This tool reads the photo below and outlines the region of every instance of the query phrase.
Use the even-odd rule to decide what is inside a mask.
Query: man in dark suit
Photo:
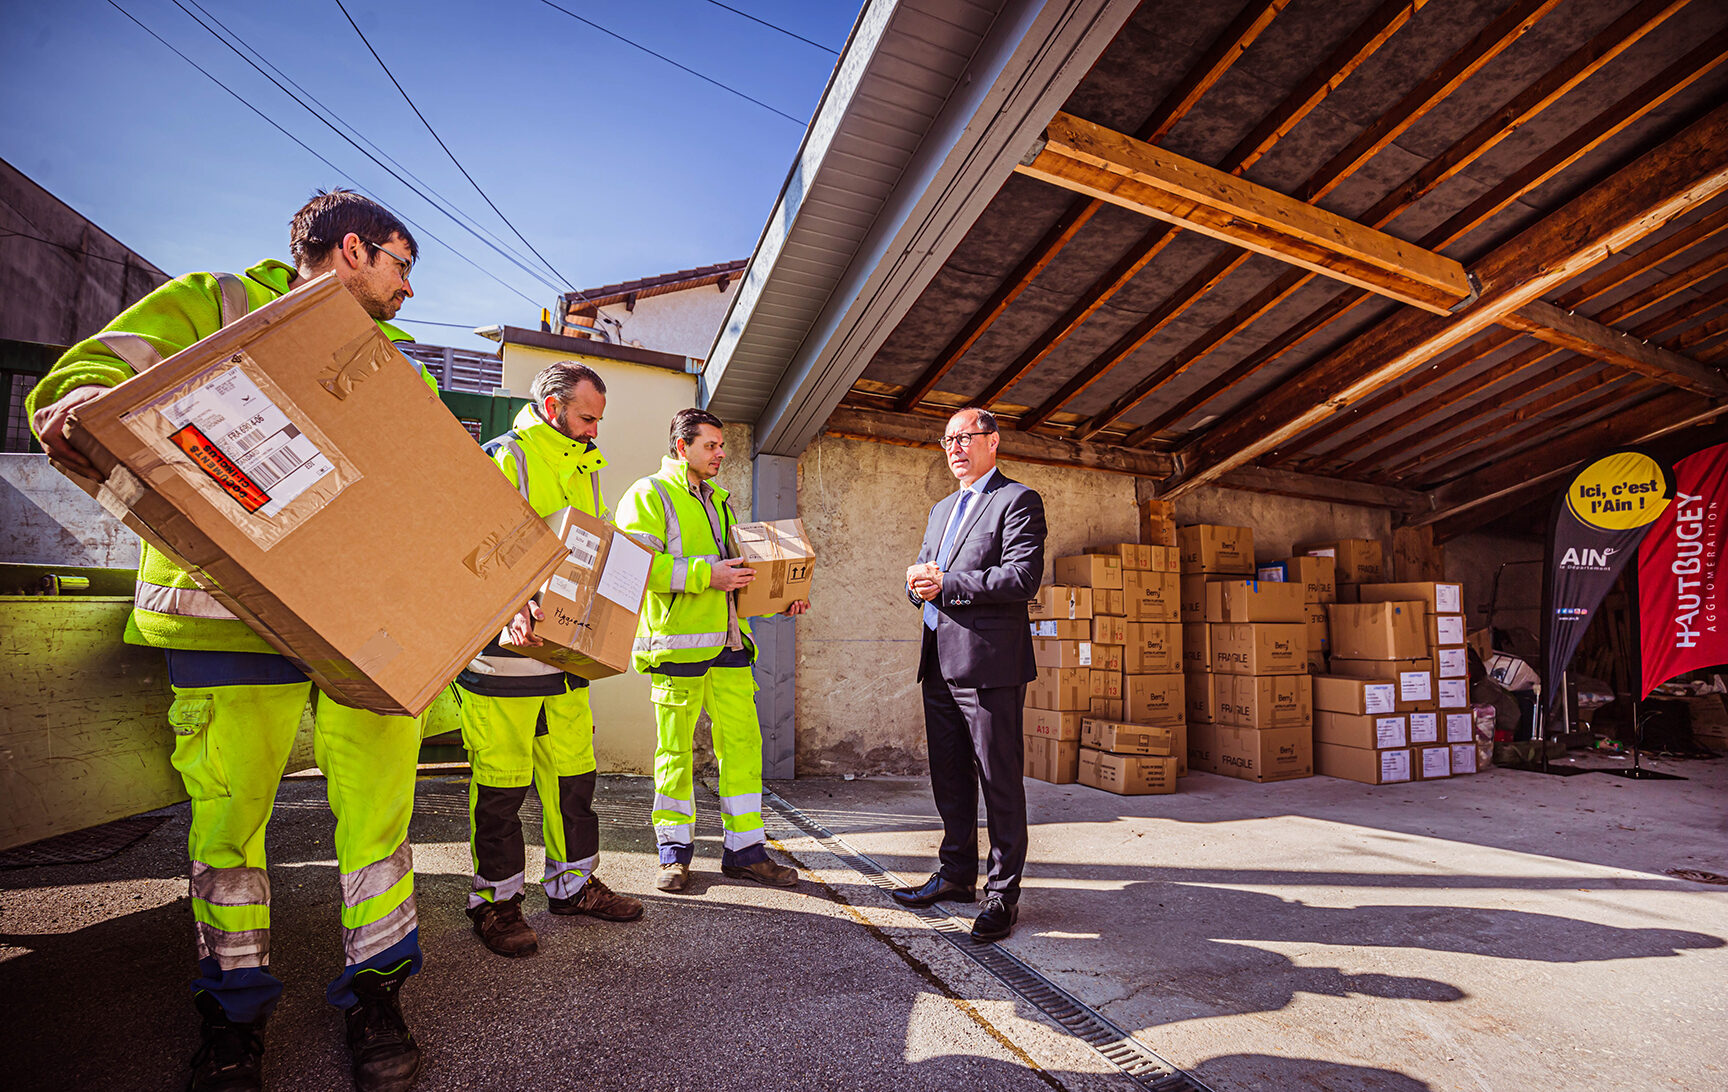
[[[1023,784],[1023,704],[1026,684],[1037,676],[1026,609],[1042,578],[1046,524],[1040,494],[1004,475],[995,465],[1000,436],[993,414],[971,407],[953,415],[942,439],[944,454],[962,489],[938,502],[931,511],[918,561],[907,572],[907,593],[922,615],[922,647],[918,677],[922,685],[932,787],[944,828],[938,870],[921,886],[897,889],[892,895],[905,906],[924,907],[939,901],[973,902],[979,863],[976,813],[979,785],[983,788],[990,848],[985,897],[971,934],[978,941],[996,941],[1009,935],[1015,922],[1028,838]]]

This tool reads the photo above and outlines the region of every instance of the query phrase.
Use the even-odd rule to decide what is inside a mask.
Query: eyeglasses
[[[367,246],[392,258],[400,265],[400,276],[405,281],[409,280],[411,269],[415,263],[413,259],[404,258],[378,244],[367,242]]]
[[[972,444],[973,438],[991,434],[989,430],[944,435],[940,442],[944,450],[951,449],[968,450]]]

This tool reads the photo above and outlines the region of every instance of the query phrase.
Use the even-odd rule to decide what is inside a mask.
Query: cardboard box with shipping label
[[[1216,723],[1235,727],[1262,728],[1302,727],[1312,724],[1313,714],[1309,676],[1305,674],[1267,676],[1219,675],[1213,685],[1217,692]]]
[[[1429,614],[1426,619],[1430,646],[1435,649],[1447,647],[1465,647],[1467,642],[1465,616],[1460,614]]]
[[[1469,683],[1467,678],[1442,678],[1435,681],[1436,704],[1440,711],[1470,709]]]
[[[1198,572],[1251,575],[1254,571],[1254,541],[1252,528],[1223,525],[1200,524],[1178,528],[1181,572],[1186,573]]]
[[[1212,625],[1210,637],[1213,651],[1212,669],[1215,673],[1248,675],[1307,674],[1307,628],[1301,623],[1227,623]]]
[[[801,518],[736,524],[733,529],[733,540],[742,561],[757,574],[755,578],[736,592],[739,617],[771,616],[784,613],[792,603],[810,599],[813,580],[814,550],[805,534]]]
[[[278,651],[298,661],[321,690],[342,702],[384,714],[418,714],[536,591],[565,556],[561,543],[332,273],[324,275],[77,407],[68,424],[68,440],[96,466],[101,481],[72,479],[146,540],[180,562],[221,608],[241,619]]]
[[[1039,590],[1037,597],[1028,603],[1028,616],[1030,620],[1061,619],[1069,620],[1090,619],[1094,613],[1092,588],[1055,585],[1044,585]]]
[[[1090,641],[1076,641],[1034,638],[1033,643],[1035,664],[1040,668],[1089,668],[1093,666],[1093,653],[1094,647]]]
[[[1327,743],[1351,747],[1375,750],[1409,747],[1408,716],[1403,714],[1360,715],[1322,711],[1315,713],[1314,736],[1316,743]]]
[[[551,576],[539,595],[542,618],[534,624],[534,634],[544,642],[538,646],[506,646],[510,649],[591,681],[620,674],[629,667],[638,619],[654,554],[611,524],[571,507],[546,517],[569,552],[566,559]]]
[[[1029,623],[1030,631],[1035,638],[1062,640],[1091,640],[1093,633],[1093,619],[1041,619]]]
[[[1118,722],[1095,718],[1087,718],[1082,725],[1081,745],[1085,747],[1120,754],[1174,755],[1178,737],[1173,726]]]
[[[1412,751],[1408,748],[1370,750],[1327,743],[1316,743],[1314,750],[1315,769],[1320,775],[1374,785],[1408,782],[1412,780]]]
[[[1079,759],[1079,783],[1121,795],[1146,795],[1175,793],[1177,785],[1177,760],[1172,756],[1138,755],[1120,755],[1082,747]]]
[[[1335,675],[1386,680],[1396,684],[1397,712],[1433,711],[1438,709],[1432,659],[1370,660],[1352,660],[1334,656],[1330,662]]]
[[[1469,743],[1474,741],[1474,718],[1472,712],[1446,712],[1441,714],[1443,727],[1443,740],[1450,744]]]
[[[1420,604],[1411,602],[1375,602],[1358,604],[1333,604],[1328,606],[1329,630],[1329,651],[1332,656],[1348,659],[1404,659],[1424,656],[1427,650],[1425,619]]]
[[[1432,653],[1436,663],[1436,673],[1440,679],[1468,679],[1468,661],[1467,650],[1461,647],[1436,648]]]
[[[1053,584],[1107,589],[1123,587],[1123,570],[1120,557],[1109,554],[1084,554],[1057,558],[1053,562]]]
[[[1360,602],[1399,602],[1416,601],[1424,604],[1424,612],[1428,614],[1462,614],[1462,584],[1443,582],[1399,582],[1395,583],[1363,583],[1359,589]]]
[[[1090,669],[1083,667],[1064,668],[1040,668],[1037,677],[1028,684],[1024,701],[1026,706],[1055,711],[1086,711],[1090,709],[1091,695]]]
[[[1086,711],[1067,711],[1049,710],[1028,706],[1023,709],[1023,734],[1027,736],[1038,736],[1067,741],[1078,741],[1081,737],[1081,724],[1087,715]]]
[[[1433,745],[1442,742],[1439,716],[1437,712],[1428,711],[1407,713],[1409,728],[1409,739],[1412,746]]]
[[[1027,734],[1023,737],[1023,776],[1054,784],[1073,784],[1078,778],[1079,742]]]
[[[1213,731],[1219,772],[1244,780],[1266,783],[1310,777],[1313,773],[1313,747],[1312,730],[1308,726],[1273,729],[1254,729],[1213,725]]]
[[[1312,676],[1313,698],[1315,709],[1354,715],[1384,715],[1398,712],[1397,683],[1391,680],[1325,675]]]
[[[1178,671],[1150,674],[1129,674],[1122,676],[1126,719],[1134,723],[1152,725],[1180,723],[1186,716],[1184,675]]]
[[[1175,573],[1147,571],[1136,571],[1126,574],[1124,587],[1125,609],[1130,620],[1152,622],[1176,622],[1180,620],[1180,577]]]
[[[1342,583],[1358,584],[1368,582],[1378,582],[1384,579],[1383,548],[1377,539],[1342,539],[1298,544],[1292,550],[1292,554],[1331,557],[1335,560],[1335,581]]]
[[[1450,764],[1452,776],[1468,775],[1478,772],[1477,752],[1474,743],[1450,745],[1451,757]]]
[[[1415,747],[1416,756],[1412,764],[1418,780],[1444,779],[1451,776],[1450,761],[1451,748],[1447,745]]]

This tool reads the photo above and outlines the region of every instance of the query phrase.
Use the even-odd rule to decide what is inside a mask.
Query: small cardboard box
[[[1164,725],[1183,722],[1186,715],[1184,675],[1178,671],[1152,674],[1128,674],[1122,677],[1126,720],[1137,724]]]
[[[1397,712],[1433,711],[1438,709],[1432,660],[1427,658],[1392,660],[1352,660],[1334,656],[1331,661],[1332,672],[1337,675],[1388,680],[1397,683]]]
[[[1207,617],[1209,622],[1250,623],[1257,622],[1306,622],[1307,616],[1304,592],[1300,585],[1281,582],[1265,582],[1254,580],[1229,580],[1219,582],[1208,588],[1209,610],[1211,598],[1215,589],[1219,599],[1219,617]]]
[[[1198,723],[1190,722],[1187,727],[1186,756],[1188,769],[1211,773],[1219,772],[1217,765],[1216,740],[1216,726],[1209,723]]]
[[[1307,603],[1326,603],[1336,601],[1336,562],[1334,558],[1322,556],[1302,556],[1277,562],[1263,563],[1257,566],[1257,577],[1263,581],[1279,581],[1301,585]]]
[[[1165,545],[1151,545],[1146,547],[1150,552],[1149,557],[1150,561],[1149,570],[1158,572],[1180,573],[1180,548],[1172,543]]]
[[[1123,680],[1124,676],[1120,670],[1102,670],[1095,667],[1091,673],[1091,696],[1097,698],[1121,699],[1125,696]]]
[[[1108,698],[1095,696],[1090,699],[1088,711],[1089,715],[1106,719],[1119,720],[1123,719],[1125,715],[1125,701],[1121,698]]]
[[[1329,651],[1332,656],[1350,659],[1400,659],[1422,657],[1427,651],[1425,617],[1419,604],[1411,602],[1383,602],[1329,605]]]
[[[1077,741],[1027,734],[1023,737],[1024,753],[1023,776],[1055,784],[1070,784],[1078,781],[1079,745]]]
[[[1453,777],[1478,773],[1477,751],[1474,743],[1450,745],[1451,755],[1451,773]]]
[[[1094,616],[1103,615],[1125,617],[1127,613],[1125,595],[1122,589],[1101,589],[1094,589],[1093,603]]]
[[[1367,749],[1403,748],[1409,746],[1408,717],[1404,714],[1358,715],[1324,711],[1315,713],[1314,737],[1317,744],[1324,743]]]
[[[1082,747],[1079,758],[1079,783],[1121,795],[1146,795],[1175,793],[1178,763],[1174,756],[1120,755]]]
[[[1081,726],[1087,711],[1067,711],[1049,710],[1028,706],[1023,709],[1023,734],[1029,737],[1037,736],[1066,741],[1078,741],[1081,737]]]
[[[1437,680],[1435,685],[1437,708],[1441,711],[1470,709],[1471,704],[1469,694],[1469,682],[1467,678],[1443,678]]]
[[[1024,701],[1026,706],[1055,711],[1086,711],[1090,710],[1091,694],[1090,668],[1082,667],[1064,668],[1040,668],[1037,677],[1028,684]]]
[[[1044,585],[1039,590],[1037,597],[1028,604],[1028,618],[1034,621],[1049,619],[1090,619],[1094,613],[1092,588],[1055,585]]]
[[[541,590],[539,600],[543,617],[535,623],[534,632],[544,643],[539,646],[505,646],[515,651],[592,681],[619,674],[629,667],[638,618],[654,554],[611,524],[573,508],[565,508],[546,517],[570,553]]]
[[[1036,638],[1060,640],[1091,640],[1094,630],[1093,619],[1041,619],[1029,623],[1031,633]]]
[[[1266,676],[1218,675],[1214,683],[1216,694],[1216,723],[1237,727],[1262,729],[1309,726],[1314,720],[1309,676],[1303,674]]]
[[[1095,615],[1090,624],[1090,638],[1094,644],[1125,645],[1127,641],[1127,619],[1123,617],[1099,615]]]
[[[1122,666],[1129,674],[1152,674],[1182,671],[1182,628],[1180,623],[1129,622],[1128,627],[1128,643],[1124,646]]]
[[[1169,502],[1153,500],[1139,502],[1139,535],[1141,543],[1158,546],[1176,546],[1178,532],[1171,514]]]
[[[1396,583],[1363,583],[1359,589],[1360,603],[1418,601],[1424,603],[1426,614],[1462,614],[1462,584],[1443,582],[1400,582]]]
[[[1444,741],[1450,744],[1471,743],[1474,739],[1474,720],[1473,713],[1469,711],[1459,712],[1449,711],[1441,714]]]
[[[1467,642],[1465,616],[1461,614],[1429,614],[1426,618],[1429,644],[1431,648],[1437,649],[1445,647],[1465,647]]]
[[[1307,726],[1272,729],[1253,729],[1213,725],[1219,771],[1240,779],[1264,783],[1310,777],[1313,773],[1313,746],[1312,729]]]
[[[1128,618],[1135,621],[1158,622],[1177,622],[1181,618],[1179,606],[1180,578],[1176,573],[1147,571],[1136,571],[1126,574],[1124,588],[1125,609]]]
[[[1298,555],[1334,557],[1336,563],[1335,578],[1337,582],[1356,584],[1384,580],[1383,551],[1380,541],[1369,539],[1343,539],[1297,544],[1291,552]]]
[[[1186,573],[1198,572],[1251,575],[1254,571],[1254,541],[1252,528],[1223,525],[1199,524],[1180,528],[1178,532],[1181,572]]]
[[[1088,748],[1120,754],[1173,755],[1178,741],[1175,729],[1170,725],[1150,725],[1120,722],[1088,717],[1082,724],[1081,745]]]
[[[1397,686],[1395,681],[1331,675],[1312,676],[1313,700],[1316,709],[1351,715],[1387,715],[1397,712]]]
[[[1209,625],[1204,622],[1183,622],[1182,629],[1183,670],[1188,672],[1201,671],[1211,671],[1211,650]]]
[[[1123,570],[1120,557],[1108,554],[1084,554],[1057,558],[1053,561],[1053,584],[1107,589],[1123,587]]]
[[[1370,750],[1327,743],[1316,743],[1314,751],[1316,772],[1323,776],[1350,780],[1372,785],[1399,783],[1412,780],[1412,751],[1408,748]]]
[[[1215,673],[1249,675],[1307,674],[1307,629],[1303,623],[1226,623],[1212,625],[1210,637],[1213,651],[1212,669]]]
[[[744,563],[757,573],[755,579],[736,592],[739,617],[771,616],[784,613],[792,603],[810,599],[815,556],[801,519],[790,519],[736,524],[733,529],[733,540]]]
[[[1084,552],[1088,554],[1111,555],[1119,558],[1120,566],[1124,571],[1147,570],[1151,568],[1151,545],[1128,543],[1115,543],[1103,545],[1086,546]]]
[[[72,478],[129,527],[181,563],[210,594],[278,651],[297,660],[321,690],[342,702],[384,714],[418,714],[536,591],[564,557],[563,545],[337,279],[327,273],[83,404],[69,417],[69,441],[95,465],[102,482]]]
[[[1215,676],[1209,672],[1184,671],[1185,719],[1191,723],[1214,723],[1216,719],[1216,688],[1214,684]]]
[[[1409,725],[1409,741],[1412,746],[1435,745],[1442,742],[1439,713],[1430,711],[1407,713]]]
[[[1091,668],[1094,663],[1093,653],[1094,647],[1090,641],[1081,641],[1034,638],[1033,643],[1035,664],[1040,668]]]
[[[1451,747],[1444,745],[1436,746],[1416,747],[1413,765],[1418,779],[1423,780],[1445,779],[1451,776],[1450,759]]]
[[[1433,653],[1438,677],[1444,679],[1453,678],[1468,679],[1468,659],[1466,647],[1447,647],[1435,649]]]

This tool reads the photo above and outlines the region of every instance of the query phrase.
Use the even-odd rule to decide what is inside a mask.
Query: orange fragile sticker
[[[197,465],[249,512],[255,513],[270,500],[269,494],[261,488],[200,431],[195,424],[187,424],[170,435],[170,439]]]

